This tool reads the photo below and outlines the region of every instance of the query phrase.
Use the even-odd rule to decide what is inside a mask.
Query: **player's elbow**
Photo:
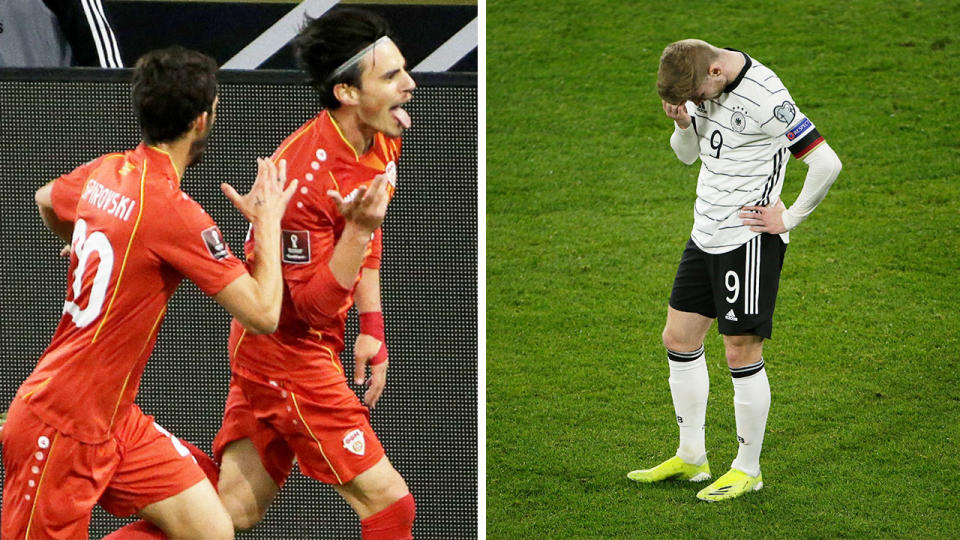
[[[271,287],[263,286],[250,275],[243,273],[212,297],[225,308],[248,332],[256,334],[266,334],[275,332],[279,322],[283,295],[281,290],[276,290]]]
[[[687,148],[681,145],[672,145],[675,154],[678,159],[679,160],[686,165],[691,165],[696,162],[699,156],[699,152],[697,148]]]
[[[841,171],[843,166],[841,161],[838,156],[834,153],[833,158],[833,172],[835,178]]]
[[[317,299],[311,299],[298,302],[295,301],[295,310],[298,317],[312,327],[324,327],[333,323],[338,320],[341,312],[335,305],[314,301]],[[342,311],[349,309],[347,305]]]
[[[248,333],[257,335],[262,334],[273,334],[277,329],[279,321],[279,317],[266,314],[258,314],[245,319],[238,319],[247,331]]]
[[[264,304],[254,301],[249,304],[251,308],[243,310],[243,313],[236,313],[235,316],[248,332],[252,334],[270,334],[276,331],[279,321],[280,308]]]
[[[828,185],[832,185],[842,169],[842,163],[833,149],[825,143],[822,146],[814,150],[805,160],[812,170],[817,170],[816,175],[827,180]]]
[[[678,154],[678,159],[683,163],[688,166],[693,165],[697,161],[698,155],[696,153],[692,155],[682,155]]]
[[[297,314],[303,320],[315,327],[324,325],[337,319],[340,315],[348,310],[352,304],[351,293],[352,289],[344,287],[338,283],[332,273],[326,265],[321,265],[316,275],[308,282],[297,283],[288,281],[290,296]]]
[[[826,155],[821,165],[824,170],[824,176],[828,181],[828,185],[832,185],[835,181],[842,169],[842,163],[837,155],[831,149],[830,153]]]
[[[53,207],[52,198],[52,189],[53,183],[51,182],[39,188],[35,193],[35,202],[40,210],[42,212]]]

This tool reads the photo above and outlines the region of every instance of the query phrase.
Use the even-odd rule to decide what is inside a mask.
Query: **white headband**
[[[382,36],[347,60],[336,69],[332,73],[328,78],[329,80],[333,80],[357,63],[369,52],[374,49],[378,45],[391,39],[387,36]]]

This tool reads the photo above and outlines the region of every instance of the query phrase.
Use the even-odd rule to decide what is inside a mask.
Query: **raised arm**
[[[341,236],[337,243],[328,265],[338,284],[347,289],[353,287],[367,252],[367,247],[374,233],[380,226],[384,218],[390,198],[387,190],[388,182],[386,176],[381,174],[376,176],[368,188],[360,187],[344,199],[338,192],[331,190],[326,193],[333,200],[346,222]]]
[[[241,196],[228,184],[221,184],[222,191],[253,225],[258,234],[252,259],[252,274],[242,274],[213,297],[251,333],[272,333],[276,328],[279,320],[283,291],[280,257],[280,222],[287,204],[297,187],[297,180],[292,181],[286,190],[282,189],[285,179],[285,162],[281,160],[279,168],[269,159],[258,159],[258,175],[255,183],[248,194]]]
[[[679,160],[685,164],[690,165],[694,163],[697,159],[699,154],[699,146],[695,130],[692,126],[692,120],[687,111],[684,103],[675,105],[662,100],[662,103],[665,114],[670,118],[674,120],[675,128],[670,140],[671,146]]]
[[[301,317],[312,324],[335,318],[350,307],[350,298],[374,233],[383,221],[389,201],[386,177],[378,174],[368,187],[362,186],[343,198],[337,191],[330,190],[326,193],[334,202],[338,211],[345,219],[343,231],[337,240],[329,259],[320,263],[315,272],[308,281],[292,282],[288,279],[291,295]],[[327,236],[332,240],[332,229]]]

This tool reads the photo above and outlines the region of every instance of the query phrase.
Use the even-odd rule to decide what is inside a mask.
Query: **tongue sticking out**
[[[401,124],[404,129],[409,129],[411,126],[411,119],[408,113],[404,109],[397,107],[391,111],[393,116],[399,124]]]

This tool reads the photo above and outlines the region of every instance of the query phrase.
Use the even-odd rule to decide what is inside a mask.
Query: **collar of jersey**
[[[729,93],[736,89],[752,65],[752,62],[749,56],[741,51],[735,49],[727,48],[726,50],[737,52],[743,55],[745,62],[744,66],[739,73],[735,80],[726,86],[723,90],[724,93]]]
[[[343,133],[339,125],[333,116],[333,115],[327,112],[326,116],[336,131],[340,138],[340,139],[353,154],[356,161],[360,161],[359,155],[357,151],[348,140]]]
[[[172,158],[169,153],[156,146],[147,145],[146,143],[140,143],[143,148],[155,151],[161,154],[166,157],[169,163],[171,168],[175,174],[177,187],[179,187],[181,178],[181,174],[174,163]]]

